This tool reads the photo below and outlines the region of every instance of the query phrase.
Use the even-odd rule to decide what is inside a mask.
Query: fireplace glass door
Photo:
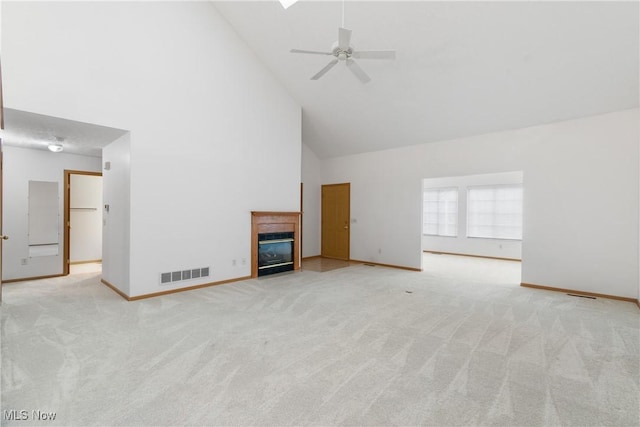
[[[258,234],[258,276],[262,276],[286,271],[290,271],[294,270],[293,254],[294,232],[286,232],[284,233],[270,233]]]

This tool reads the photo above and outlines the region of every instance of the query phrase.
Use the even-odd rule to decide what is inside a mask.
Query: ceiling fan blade
[[[340,27],[339,30],[338,45],[339,49],[345,51],[349,49],[352,31],[348,29]]]
[[[333,53],[331,52],[309,51],[311,50],[309,50],[291,49],[290,52],[293,53],[313,54],[324,55],[333,55]]]
[[[330,62],[327,65],[311,78],[311,80],[317,80],[321,77],[326,73],[338,63],[338,59],[335,59]]]
[[[370,81],[371,79],[360,67],[355,61],[349,58],[346,61],[348,67],[353,73],[362,83],[366,83]]]
[[[355,51],[352,53],[352,57],[362,59],[396,59],[396,51]]]

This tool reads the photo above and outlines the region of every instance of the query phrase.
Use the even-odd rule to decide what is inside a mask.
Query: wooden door
[[[350,183],[340,184],[322,185],[322,194],[321,241],[321,255],[324,257],[345,260],[350,260]]]

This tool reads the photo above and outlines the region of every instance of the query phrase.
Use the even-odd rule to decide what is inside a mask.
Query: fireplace
[[[294,268],[293,256],[294,248],[294,232],[284,232],[282,233],[262,233],[258,234],[258,276],[261,276],[288,271],[292,271]]]
[[[298,270],[300,266],[300,212],[252,212],[252,278],[287,271]]]

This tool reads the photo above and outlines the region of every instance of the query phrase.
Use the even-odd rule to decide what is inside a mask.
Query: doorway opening
[[[102,210],[103,200],[102,187],[102,173],[85,171],[64,170],[64,246],[63,275],[91,272],[100,272],[102,260],[102,229],[103,225]]]
[[[522,246],[523,242],[523,223],[524,177],[522,171],[423,179],[422,252],[429,254],[462,255],[469,257],[492,259],[518,262],[513,264],[521,271]],[[429,263],[436,262],[437,258],[422,256],[422,270],[427,271],[432,267]]]

